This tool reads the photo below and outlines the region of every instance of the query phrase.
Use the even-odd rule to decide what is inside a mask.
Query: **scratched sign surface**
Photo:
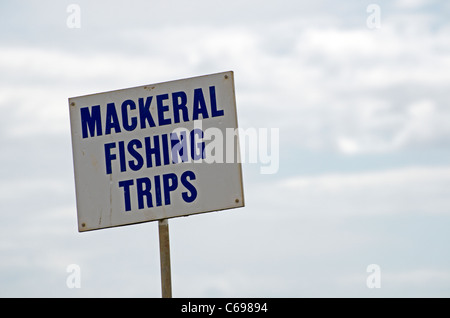
[[[233,71],[203,76],[77,97],[69,98],[78,221],[79,232],[194,214],[235,208],[244,206],[241,165],[240,161]]]

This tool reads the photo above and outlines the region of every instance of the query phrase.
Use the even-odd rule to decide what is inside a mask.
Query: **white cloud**
[[[432,269],[415,269],[402,272],[391,272],[383,273],[383,279],[389,284],[406,284],[415,286],[416,288],[424,285],[437,283],[442,284],[447,286],[450,282],[450,271],[446,270]]]
[[[435,268],[434,266],[424,267],[418,267],[414,264],[410,264],[402,269],[394,269],[387,266],[381,266],[379,279],[381,284],[379,289],[377,288],[369,289],[366,285],[366,281],[370,273],[364,273],[363,268],[358,272],[354,271],[354,273],[344,274],[335,278],[335,284],[341,289],[352,290],[351,297],[446,297],[448,288],[447,287],[450,282],[450,272],[445,269]]]
[[[447,141],[449,122],[445,104],[448,97],[445,83],[450,82],[450,75],[445,70],[450,66],[448,36],[450,29],[442,28],[435,30],[425,29],[415,32],[401,29],[394,19],[385,22],[380,30],[370,30],[365,27],[341,29],[306,25],[300,20],[291,19],[265,27],[223,26],[206,27],[201,25],[184,27],[166,26],[150,33],[146,28],[132,28],[119,31],[120,39],[136,49],[131,53],[94,49],[91,53],[78,53],[55,49],[4,46],[0,52],[0,68],[6,90],[0,93],[0,107],[4,108],[11,103],[17,104],[12,114],[14,123],[13,134],[29,134],[38,130],[54,132],[64,130],[67,125],[67,97],[232,69],[235,70],[239,118],[242,127],[283,127],[285,138],[286,142],[297,148],[333,151],[349,154],[380,153],[395,151],[413,146],[425,147]],[[408,110],[426,102],[430,105],[425,119]],[[409,93],[408,87],[420,88]],[[20,81],[16,74],[26,74]],[[274,27],[280,36],[274,34]]]
[[[396,6],[402,9],[416,9],[421,7],[431,2],[432,1],[422,0],[397,0],[395,3]]]
[[[318,215],[325,215],[332,218],[338,218],[352,216],[398,215],[413,214],[433,215],[440,214],[448,215],[450,211],[450,200],[446,195],[446,190],[450,185],[450,168],[446,167],[426,168],[410,167],[393,170],[342,174],[344,173],[315,176],[299,176],[286,179],[279,182],[272,191],[276,192],[275,196],[279,198],[285,208],[289,207],[297,211],[301,211],[304,216],[314,217]]]
[[[449,239],[444,227],[449,215],[450,168],[412,166],[380,171],[340,172],[342,162],[330,162],[336,158],[319,154],[337,152],[350,155],[377,154],[381,161],[390,159],[379,155],[395,152],[401,156],[411,148],[427,150],[434,147],[445,153],[449,142],[448,90],[450,59],[449,28],[446,23],[446,11],[418,10],[425,6],[423,1],[381,2],[381,29],[371,30],[366,27],[367,7],[323,1],[316,3],[293,1],[285,5],[235,2],[225,4],[219,9],[209,2],[198,1],[196,6],[185,7],[177,2],[118,4],[80,2],[83,28],[74,31],[66,28],[66,5],[51,6],[49,11],[41,4],[19,8],[20,13],[8,15],[8,21],[22,21],[2,29],[12,31],[0,45],[0,93],[2,160],[1,204],[0,241],[2,295],[109,296],[160,296],[159,267],[156,227],[145,224],[80,235],[76,231],[75,195],[71,169],[67,97],[228,70],[235,70],[239,122],[242,127],[280,127],[281,153],[318,151],[320,175],[296,175],[297,163],[289,165],[280,157],[280,175],[255,178],[246,170],[246,208],[237,210],[171,220],[171,238],[175,296],[256,296],[367,295],[365,265],[378,261],[382,269],[384,295],[402,295],[412,286],[430,285],[428,292],[440,295],[448,294],[440,282],[448,282],[448,273],[438,267],[449,263],[444,244]],[[66,266],[72,263],[80,264],[82,271],[82,289],[77,292],[66,288]],[[362,156],[358,167],[370,166],[375,159]],[[336,173],[325,173],[328,161]],[[204,5],[209,7],[208,14],[197,9]],[[397,287],[389,294],[388,281]],[[165,13],[175,5],[170,20]],[[361,268],[362,274],[351,274],[354,268]]]

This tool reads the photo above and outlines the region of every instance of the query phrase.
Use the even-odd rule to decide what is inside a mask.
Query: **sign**
[[[240,207],[244,206],[233,72],[221,73],[77,97],[69,98],[78,221],[79,232],[92,230]]]

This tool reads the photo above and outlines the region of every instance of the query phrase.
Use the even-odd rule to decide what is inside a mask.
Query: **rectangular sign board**
[[[241,165],[240,160],[233,71],[77,97],[69,98],[69,103],[77,205],[78,227],[79,232],[234,208],[244,206]]]

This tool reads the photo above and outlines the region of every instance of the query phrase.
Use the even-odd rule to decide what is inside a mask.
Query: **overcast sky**
[[[78,234],[68,101],[70,97],[231,70],[234,70],[239,127],[279,128],[279,170],[274,174],[260,174],[261,163],[243,165],[245,208],[169,220],[174,297],[450,297],[450,195],[450,21],[450,3],[446,1],[403,0],[391,1],[182,1],[1,1],[0,11],[0,297],[161,297],[158,232],[155,222]],[[67,288],[68,265],[75,264],[80,268],[81,288]],[[381,288],[368,288],[369,264],[379,265]],[[72,28],[72,11],[66,9],[74,2],[80,9],[80,24]]]

